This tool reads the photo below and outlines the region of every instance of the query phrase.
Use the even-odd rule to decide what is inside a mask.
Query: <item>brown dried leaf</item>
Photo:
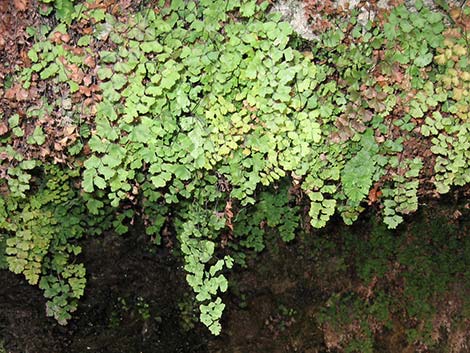
[[[93,28],[91,27],[85,27],[87,28],[83,28],[82,31],[84,35],[89,35],[93,33]]]
[[[64,148],[68,146],[69,138],[68,136],[65,137],[59,140],[54,143],[54,149],[58,151],[62,151]]]
[[[373,117],[373,113],[369,110],[364,110],[362,113],[362,120],[363,122],[367,122],[371,121]]]
[[[92,84],[93,80],[91,76],[92,75],[86,75],[83,79],[83,84],[86,86],[90,86]]]
[[[13,100],[16,94],[16,91],[15,86],[13,86],[5,91],[4,98],[8,100]]]
[[[16,98],[19,101],[24,101],[28,100],[29,96],[28,91],[22,88],[21,88],[17,91]]]
[[[61,41],[65,43],[68,43],[69,42],[71,38],[69,34],[67,33],[63,34],[60,37]]]
[[[453,214],[453,218],[457,220],[458,219],[462,216],[462,213],[458,210],[456,210]]]
[[[16,84],[13,86],[5,92],[5,96],[4,97],[9,100],[13,100],[15,99],[18,101],[23,101],[28,99],[29,97],[28,91],[23,88],[22,88],[20,84]]]
[[[386,86],[388,83],[388,78],[382,75],[379,75],[376,79],[377,83],[382,87]]]
[[[368,99],[372,99],[376,97],[377,96],[377,92],[376,90],[372,88],[369,88],[364,91],[364,96]]]
[[[348,117],[347,117],[343,115],[339,117],[338,118],[335,123],[335,125],[339,128],[350,125],[349,124]]]
[[[57,44],[60,44],[61,43],[61,39],[62,33],[58,31],[57,31],[53,33],[53,37],[52,41]]]
[[[352,121],[350,125],[356,131],[361,133],[365,131],[366,129],[365,125],[362,122],[358,121]]]
[[[63,131],[63,135],[66,136],[70,136],[74,134],[76,127],[72,125],[65,127]]]
[[[231,200],[228,200],[225,207],[224,212],[226,220],[226,225],[232,232],[233,230],[233,225],[232,220],[234,215],[232,211],[232,205]]]
[[[84,64],[91,68],[94,68],[96,66],[95,59],[90,55],[88,56],[84,59]]]
[[[83,71],[75,64],[70,64],[72,65],[68,65],[68,69],[72,72],[68,75],[70,79],[77,83],[81,83],[83,79],[84,75]]]
[[[88,97],[92,96],[91,95],[91,89],[88,87],[84,86],[80,86],[79,88],[79,92],[84,95]]]
[[[27,7],[28,3],[28,0],[14,0],[14,5],[17,10],[21,11],[25,11]]]
[[[368,195],[368,204],[370,205],[378,201],[378,200],[382,195],[382,193],[379,189],[378,191],[379,186],[377,183],[370,191]]]
[[[56,142],[54,144],[54,149],[57,151],[62,151],[63,149],[63,147],[60,143]]]
[[[4,122],[0,122],[0,136],[1,136],[8,132],[8,127],[6,123]]]
[[[84,49],[79,47],[73,47],[70,49],[73,54],[76,55],[80,56],[84,55]]]
[[[88,144],[88,143],[84,145],[83,149],[83,153],[86,157],[87,156],[91,153],[91,149]]]
[[[340,137],[338,132],[333,132],[330,136],[329,138],[332,143],[340,143],[341,141],[341,137]]]

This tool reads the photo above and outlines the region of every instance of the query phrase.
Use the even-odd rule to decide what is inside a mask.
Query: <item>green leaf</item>
[[[434,24],[442,21],[442,15],[440,13],[436,12],[432,12],[428,14],[427,19],[429,23]]]
[[[175,177],[181,180],[187,180],[191,179],[191,172],[183,165],[179,164],[179,165],[174,166],[173,170],[172,170]]]
[[[169,89],[173,87],[180,77],[180,74],[175,70],[165,70],[162,74],[162,76],[160,86],[165,89]]]
[[[100,102],[97,107],[97,111],[96,116],[102,118],[106,118],[110,120],[111,121],[115,121],[118,117],[116,112],[114,109],[114,105],[110,102],[106,100]]]
[[[100,153],[104,153],[107,149],[108,143],[104,143],[97,135],[93,135],[90,139],[88,143],[89,146],[91,150],[92,151]]]
[[[116,72],[120,72],[124,74],[127,74],[131,72],[135,66],[132,65],[127,62],[119,62],[114,65],[114,69]]]
[[[27,54],[31,61],[33,62],[37,62],[39,58],[38,57],[37,53],[34,49],[30,49]]]
[[[419,67],[423,67],[427,66],[432,62],[433,58],[433,54],[430,52],[423,54],[415,58],[414,63]]]
[[[92,36],[90,35],[84,35],[86,36],[82,36],[77,42],[77,45],[80,46],[84,46],[86,47],[90,45]]]
[[[55,75],[59,71],[59,67],[56,62],[52,63],[49,66],[42,70],[40,74],[40,78],[45,80]]]
[[[13,114],[8,120],[9,127],[12,129],[18,126],[19,122],[19,114]]]
[[[106,184],[105,180],[101,177],[97,175],[94,178],[94,183],[97,187],[101,189],[105,189],[106,185]]]
[[[55,8],[56,12],[55,11],[56,18],[60,21],[62,21],[69,24],[72,20],[72,16],[74,12],[74,8],[73,4],[71,0],[56,0]]]
[[[162,172],[157,175],[151,177],[150,179],[152,183],[156,188],[160,188],[164,187],[169,180],[171,180],[171,173],[166,172]]]
[[[251,0],[243,2],[243,4],[240,8],[240,11],[241,15],[248,18],[253,16],[255,12],[256,6],[256,0]]]
[[[155,40],[148,42],[144,42],[140,44],[140,48],[146,53],[161,53],[163,50],[163,46],[156,40]]]
[[[119,90],[123,88],[127,83],[128,81],[126,76],[122,74],[115,74],[114,76],[113,74],[111,81],[115,90]]]
[[[119,156],[113,153],[114,154],[110,153],[101,158],[103,163],[111,168],[115,168],[121,164],[122,160],[123,159]],[[101,172],[101,168],[100,166],[100,170]]]
[[[368,193],[373,181],[373,177],[375,169],[372,157],[367,150],[363,149],[350,160],[346,164],[341,175],[341,179],[346,196],[353,202],[359,202],[363,200]]]
[[[384,26],[384,30],[385,36],[388,40],[392,40],[396,38],[397,37],[396,28],[395,24],[389,23],[385,23]]]
[[[79,90],[79,86],[76,82],[72,81],[69,81],[68,83],[70,88],[70,92],[73,93],[77,92]]]
[[[96,175],[96,170],[94,169],[86,169],[83,174],[82,185],[83,190],[86,192],[90,193],[94,191],[94,185],[93,180]]]
[[[218,260],[215,264],[211,266],[209,272],[211,277],[215,276],[216,273],[222,269],[224,264],[224,260]]]
[[[26,160],[20,163],[20,168],[24,170],[30,170],[34,168],[37,165],[36,160]]]
[[[106,51],[100,51],[99,54],[101,59],[103,63],[115,63],[117,59],[117,54],[116,52]]]
[[[395,229],[399,224],[403,222],[403,218],[402,217],[398,215],[393,215],[395,216],[388,216],[384,217],[384,222],[388,227],[390,229]]]
[[[32,135],[27,138],[29,139],[26,141],[30,144],[42,145],[46,141],[46,137],[41,127],[40,126],[36,126],[35,130],[34,130]]]
[[[104,67],[100,67],[97,72],[98,78],[101,80],[105,80],[113,76],[113,72],[110,67],[105,66]]]
[[[100,22],[104,20],[105,18],[105,11],[102,9],[95,9],[90,12],[91,17],[97,22]]]
[[[288,61],[292,61],[294,57],[293,53],[295,52],[290,48],[286,48],[284,51],[284,56],[287,62]]]
[[[97,135],[106,139],[110,141],[114,141],[118,139],[118,135],[114,127],[111,126],[109,121],[106,116],[101,115],[96,117],[96,129]]]
[[[414,28],[410,23],[410,22],[406,20],[401,20],[399,24],[403,32],[407,33],[412,32],[410,31]]]

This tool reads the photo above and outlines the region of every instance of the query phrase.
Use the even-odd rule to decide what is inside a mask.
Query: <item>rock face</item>
[[[300,0],[279,0],[274,5],[272,11],[279,12],[283,15],[283,20],[290,23],[294,30],[303,38],[309,40],[317,39],[317,36],[312,29],[308,22],[309,20],[304,7],[305,2]],[[351,10],[360,4],[360,0],[339,0],[335,1],[335,6],[344,8],[348,5]],[[369,19],[373,19],[376,15],[370,12],[366,9],[362,8],[357,20],[365,25]],[[378,4],[379,7],[388,7],[387,0],[380,0]],[[310,19],[310,21],[315,21],[315,19]],[[320,20],[320,15],[318,17]]]
[[[294,0],[280,0],[275,3],[273,7],[272,11],[281,13],[284,21],[290,23],[294,30],[303,38],[308,40],[312,40],[316,38],[316,35],[312,31],[307,21],[307,16],[305,12],[304,6],[302,1]]]
[[[317,36],[312,29],[308,22],[308,18],[304,6],[305,2],[301,0],[278,0],[273,5],[272,11],[281,13],[283,17],[283,20],[291,24],[296,33],[303,38],[309,40],[313,40],[317,38]],[[362,8],[358,16],[358,21],[364,25],[370,20],[375,19],[375,13],[364,8]],[[348,6],[352,9],[358,6],[361,0],[336,0],[334,2],[337,7],[344,7]],[[378,7],[384,9],[390,8],[389,1],[387,0],[380,0],[376,3]],[[432,9],[438,8],[434,0],[423,0],[424,5]],[[409,8],[413,8],[416,0],[405,0],[405,5]]]

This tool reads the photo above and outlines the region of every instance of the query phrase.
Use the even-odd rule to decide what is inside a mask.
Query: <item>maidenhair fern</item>
[[[429,151],[436,158],[434,179],[438,192],[447,192],[451,186],[469,183],[468,124],[468,84],[470,77],[465,44],[469,36],[461,31],[444,32],[442,17],[418,3],[414,12],[401,5],[391,11],[385,23],[360,24],[355,20],[323,33],[307,53],[290,47],[293,29],[275,13],[267,14],[268,2],[230,0],[160,1],[157,7],[120,17],[86,3],[53,0],[56,17],[63,22],[53,29],[44,26],[32,36],[37,41],[27,53],[32,65],[19,73],[25,91],[40,83],[58,97],[44,97],[26,112],[32,127],[26,128],[18,113],[8,117],[8,130],[0,140],[0,153],[8,158],[6,190],[0,201],[0,250],[5,248],[7,265],[14,273],[22,273],[32,285],[38,283],[49,300],[47,312],[65,324],[83,292],[86,269],[73,261],[80,251],[77,241],[87,232],[97,233],[111,226],[119,233],[127,232],[126,220],[140,213],[149,235],[159,244],[164,226],[172,222],[176,231],[188,282],[200,304],[201,321],[216,335],[224,306],[221,297],[228,285],[225,273],[244,249],[263,250],[265,227],[276,228],[285,242],[293,239],[299,223],[298,204],[306,203],[310,225],[321,229],[338,210],[346,223],[352,223],[367,204],[380,204],[386,225],[394,229],[402,220],[402,215],[416,210],[420,178],[424,162],[413,148],[420,138],[428,138],[432,146]],[[92,31],[73,32],[72,20],[87,24]],[[56,117],[62,135],[50,136],[48,130]],[[24,142],[27,152],[9,146],[15,138]],[[49,157],[63,166],[47,166]],[[287,189],[298,197],[290,203]]]

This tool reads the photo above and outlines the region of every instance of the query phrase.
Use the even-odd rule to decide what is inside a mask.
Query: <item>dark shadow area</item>
[[[84,298],[80,301],[78,310],[73,315],[73,320],[65,327],[59,325],[52,319],[45,316],[45,300],[37,287],[30,286],[24,279],[7,271],[0,271],[0,337],[7,352],[16,353],[60,353],[64,352],[75,353],[91,352],[96,353],[146,353],[161,352],[202,353],[207,352],[205,340],[207,335],[202,328],[186,332],[180,328],[181,317],[178,305],[188,289],[184,281],[184,273],[174,270],[179,266],[175,258],[162,253],[157,256],[139,245],[132,236],[122,237],[108,235],[103,237],[88,240],[83,245],[84,251],[83,256],[87,269],[88,281]]]

